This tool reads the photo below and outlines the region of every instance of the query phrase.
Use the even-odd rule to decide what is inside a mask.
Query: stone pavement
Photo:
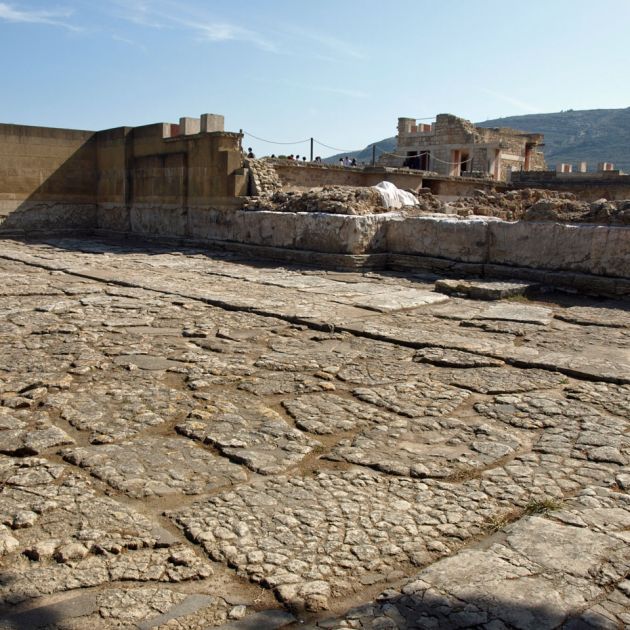
[[[305,628],[630,628],[630,304],[545,293],[488,301],[435,292],[435,278],[387,273],[347,273],[264,265],[234,255],[60,238],[46,243],[0,241],[0,628]],[[505,287],[485,281],[478,286],[500,298]]]

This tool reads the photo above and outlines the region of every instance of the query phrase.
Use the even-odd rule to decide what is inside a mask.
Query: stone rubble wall
[[[273,165],[269,160],[253,159],[246,159],[244,163],[245,167],[249,169],[250,177],[250,194],[254,196],[269,196],[278,191],[282,190],[282,183]]]

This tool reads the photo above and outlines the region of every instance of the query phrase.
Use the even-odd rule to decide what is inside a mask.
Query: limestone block
[[[493,263],[537,268],[561,270],[626,278],[630,276],[630,228],[615,226],[562,224],[543,222],[493,222],[488,225],[489,238],[488,262]]]
[[[387,234],[387,250],[393,253],[402,253],[443,258],[466,262],[485,262],[486,258],[488,231],[488,225],[494,221],[483,219],[457,219],[430,217],[409,217],[404,219],[392,220],[388,223]]]
[[[208,113],[201,116],[201,132],[224,132],[224,115],[212,114]]]
[[[153,206],[147,207],[140,205],[136,205],[131,208],[130,215],[130,219],[131,231],[136,234],[154,236],[175,237],[184,236],[186,233],[186,210],[180,206]]]
[[[191,135],[196,134],[200,132],[200,119],[196,118],[186,117],[181,117],[179,121],[180,131],[180,135]]]

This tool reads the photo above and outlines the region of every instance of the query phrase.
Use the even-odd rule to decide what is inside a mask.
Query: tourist
[[[249,148],[248,149],[247,158],[251,159],[255,159],[255,156],[251,147]]]

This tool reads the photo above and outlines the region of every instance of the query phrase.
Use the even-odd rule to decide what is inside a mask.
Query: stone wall
[[[0,125],[0,233],[28,233],[99,228],[117,231],[154,231],[159,228],[152,223],[151,212],[173,215],[173,221],[190,207],[208,207],[247,194],[247,177],[240,148],[240,134],[215,131],[181,135],[179,125],[160,123],[135,128],[123,127],[98,132],[13,125]]]
[[[395,212],[364,216],[239,210],[235,208],[191,208],[186,214],[148,208],[132,225],[132,232],[142,235],[189,239],[214,246],[229,244],[249,246],[249,254],[327,265],[326,255],[335,257],[333,264],[338,265],[340,255],[354,264],[354,258],[380,256],[380,266],[404,266],[406,270],[450,272],[480,275],[500,275],[535,279],[543,282],[550,277],[553,284],[597,293],[630,295],[630,227],[584,224],[560,224],[545,222],[506,222],[490,217],[474,217],[467,219],[435,216],[407,217]]]
[[[398,188],[417,190],[423,186],[423,177],[422,173],[399,169],[388,169],[381,167],[346,167],[309,163],[301,164],[286,160],[276,160],[273,165],[283,185],[288,187],[308,189],[314,187],[334,185],[351,186],[373,186],[382,181],[388,181],[394,183]]]
[[[93,132],[17,125],[0,124],[0,234],[26,231],[42,231],[91,228],[94,224],[96,213],[96,144]]]
[[[383,167],[343,167],[325,164],[321,165],[310,163],[302,164],[284,160],[277,160],[271,163],[283,186],[300,190],[305,190],[316,187],[341,185],[346,186],[373,186],[383,181],[393,182],[398,188],[417,191],[423,187],[429,188],[435,194],[449,197],[468,196],[478,189],[495,189],[504,190],[504,183],[478,178],[450,177],[424,173],[407,169],[398,169]]]
[[[98,226],[102,229],[154,234],[161,225],[180,222],[183,234],[187,210],[192,207],[212,207],[247,193],[248,179],[243,164],[239,134],[222,132],[204,132],[188,135],[171,135],[171,125],[161,123],[140,127],[109,130],[97,133],[99,182],[98,191]],[[152,211],[162,217],[157,223],[153,223]]]
[[[617,172],[582,173],[560,174],[553,171],[544,171],[536,173],[526,172],[513,173],[511,184],[512,188],[540,188],[573,193],[580,199],[586,201],[593,201],[604,198],[610,200],[619,200],[630,199],[630,175],[622,175]]]

